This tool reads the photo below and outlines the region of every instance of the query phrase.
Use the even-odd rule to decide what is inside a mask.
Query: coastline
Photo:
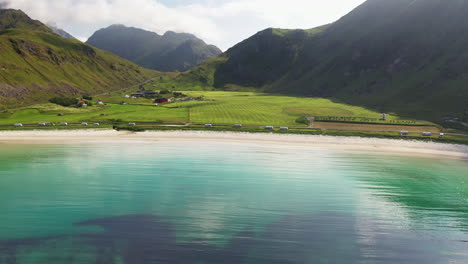
[[[369,152],[383,154],[397,154],[409,156],[421,156],[445,158],[468,159],[468,146],[464,145],[448,144],[410,140],[386,139],[356,137],[312,135],[280,134],[233,132],[189,131],[176,131],[134,132],[97,129],[99,130],[59,130],[45,131],[41,130],[23,131],[0,131],[0,145],[29,144],[39,144],[52,145],[94,143],[132,141],[154,142],[161,141],[192,141],[211,142],[215,141],[223,142],[280,145],[307,146],[314,146],[354,152]]]

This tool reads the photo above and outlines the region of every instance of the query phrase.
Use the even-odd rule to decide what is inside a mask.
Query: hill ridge
[[[90,37],[86,43],[113,53],[124,58],[132,61],[144,67],[167,72],[174,71],[185,71],[208,59],[221,54],[221,50],[212,45],[208,45],[203,41],[190,33],[177,33],[169,30],[162,35],[147,30],[118,24],[114,24],[106,28],[101,29],[97,31]],[[192,46],[196,44],[196,48],[192,50],[183,50],[183,55],[173,52],[177,50],[181,51],[181,46],[188,41],[197,41]]]

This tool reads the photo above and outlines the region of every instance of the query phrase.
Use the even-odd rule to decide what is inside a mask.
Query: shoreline
[[[0,131],[0,145],[31,144],[58,145],[68,144],[113,142],[134,141],[149,142],[165,141],[220,142],[245,143],[258,144],[322,147],[353,152],[369,152],[383,154],[400,154],[408,156],[421,156],[447,158],[468,159],[468,145],[461,145],[418,141],[414,140],[385,139],[357,137],[313,135],[279,134],[261,134],[241,132],[187,131],[172,131],[134,132],[97,129],[98,130],[57,130],[45,131],[41,130],[23,131]]]

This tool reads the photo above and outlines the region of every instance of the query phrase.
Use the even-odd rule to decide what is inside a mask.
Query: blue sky
[[[366,0],[0,0],[7,3],[10,8],[22,9],[32,17],[47,23],[52,23],[64,29],[82,41],[86,41],[96,30],[114,24],[122,24],[141,28],[162,34],[169,30],[194,34],[208,43],[216,45],[225,50],[259,31],[269,27],[290,28],[311,28],[333,22]]]

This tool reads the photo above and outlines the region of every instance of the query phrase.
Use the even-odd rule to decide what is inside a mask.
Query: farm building
[[[409,131],[401,131],[400,134],[401,136],[405,136],[409,135]]]
[[[385,113],[383,113],[381,119],[379,120],[386,121],[387,119],[387,114]]]
[[[23,127],[23,124],[19,123],[18,123],[13,126],[17,127]]]
[[[171,99],[163,98],[157,98],[159,99],[155,99],[154,103],[158,103],[159,104],[163,103],[167,103],[171,102]]]
[[[95,123],[92,125],[96,126],[100,126],[100,123]]]
[[[280,127],[280,130],[287,131],[289,130],[289,127]]]
[[[124,101],[120,102],[120,105],[127,105],[128,103]]]
[[[211,128],[214,126],[211,124],[205,124],[205,128]]]
[[[88,106],[86,101],[82,100],[80,100],[78,104],[78,107],[87,107]]]
[[[96,105],[103,105],[104,104],[102,100],[97,100],[96,103]]]
[[[153,91],[143,90],[142,90],[131,94],[132,97],[138,97],[149,98],[153,98],[159,95],[158,94],[158,93]]]
[[[81,124],[81,125],[86,126],[88,126],[88,123],[84,122],[82,123]]]
[[[422,135],[426,137],[428,137],[432,136],[432,132],[423,132]]]
[[[67,122],[63,122],[59,124],[62,126],[68,126],[68,123]]]
[[[128,126],[136,126],[136,123],[129,123]]]
[[[234,124],[234,128],[240,128],[244,127],[240,124],[236,124],[235,126]]]
[[[50,122],[41,122],[43,123],[39,123],[36,125],[41,126],[53,126],[54,124]]]
[[[265,126],[264,128],[268,130],[272,130],[275,128],[272,126]]]

